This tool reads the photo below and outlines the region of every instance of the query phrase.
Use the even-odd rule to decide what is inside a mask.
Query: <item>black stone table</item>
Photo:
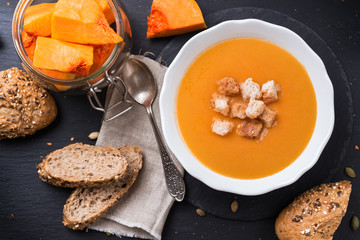
[[[59,107],[59,116],[51,126],[29,137],[13,140],[0,141],[0,239],[117,239],[119,238],[94,231],[72,231],[62,225],[62,208],[71,190],[56,188],[42,182],[38,178],[35,167],[47,153],[71,143],[70,138],[74,137],[76,141],[93,144],[87,137],[90,132],[100,130],[102,114],[91,109],[85,96],[71,96],[55,93],[53,95]],[[349,226],[351,217],[355,215],[360,216],[360,152],[354,149],[354,145],[360,145],[360,96],[360,2],[356,0],[304,0],[300,1],[290,0],[197,0],[207,22],[206,16],[212,16],[224,9],[244,7],[262,8],[275,11],[288,16],[306,25],[324,40],[340,62],[348,80],[353,104],[353,119],[352,134],[345,153],[339,160],[338,170],[331,174],[329,181],[347,179],[352,181],[353,189],[347,213],[333,239],[360,239],[360,230],[353,232]],[[169,214],[163,233],[163,239],[277,239],[274,230],[274,217],[251,220],[250,216],[244,220],[232,217],[230,209],[231,198],[221,198],[222,194],[218,193],[214,199],[209,194],[209,202],[218,200],[218,206],[211,204],[205,206],[219,209],[208,209],[211,213],[202,218],[195,213],[196,205],[202,204],[189,197],[183,203],[175,203]],[[165,46],[170,43],[173,37],[150,40],[146,39],[147,20],[150,10],[151,0],[122,0],[127,9],[132,27],[134,40],[133,53],[151,51],[158,57]],[[0,0],[0,70],[21,66],[13,46],[11,36],[11,20],[17,0]],[[350,166],[358,172],[358,177],[350,180],[343,172],[345,166]],[[341,101],[335,105],[345,107],[347,103]],[[258,205],[260,211],[268,206],[264,201],[264,205]],[[339,140],[338,145],[344,145],[344,142]],[[191,197],[196,196],[193,190]],[[46,144],[52,142],[51,146]],[[188,175],[187,180],[191,179]]]

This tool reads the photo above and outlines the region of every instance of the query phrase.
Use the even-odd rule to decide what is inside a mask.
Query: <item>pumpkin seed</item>
[[[359,223],[360,225],[359,220],[357,216],[353,216],[352,220],[351,221],[351,227],[353,231],[356,231],[359,227]]]
[[[99,132],[93,132],[89,134],[88,138],[91,140],[96,140],[98,138],[99,134]]]
[[[203,210],[198,208],[197,210],[196,208],[196,213],[200,216],[202,217],[206,215],[206,214]]]
[[[231,204],[231,211],[234,213],[236,213],[238,209],[238,203],[235,199]]]
[[[346,167],[345,170],[345,172],[349,177],[354,178],[356,177],[355,171],[351,168],[350,167]]]

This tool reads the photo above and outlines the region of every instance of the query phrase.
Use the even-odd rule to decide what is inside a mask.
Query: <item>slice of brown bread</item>
[[[277,235],[280,240],[290,240],[295,239],[300,240],[304,239],[321,240],[331,240],[334,233],[340,224],[342,219],[346,212],[351,191],[351,183],[348,181],[342,181],[340,182],[320,185],[305,192],[299,196],[288,206],[281,212],[276,221],[275,226],[275,230]]]
[[[118,149],[111,146],[100,147],[79,143],[75,143],[50,153],[37,167],[40,179],[55,186],[76,188],[79,187],[91,187],[108,185],[125,176],[127,166],[127,162]]]
[[[135,181],[138,175],[139,170],[142,168],[142,152],[140,148],[136,146],[126,146],[118,148],[122,155],[126,160],[128,164],[128,168],[125,177],[117,182],[107,186],[98,188],[76,188],[67,200],[63,210],[63,222],[66,227],[76,230],[82,230],[101,217],[108,209],[116,204],[129,189]]]

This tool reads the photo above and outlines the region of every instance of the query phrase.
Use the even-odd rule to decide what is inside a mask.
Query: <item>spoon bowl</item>
[[[129,95],[138,103],[145,106],[151,105],[156,96],[157,92],[156,84],[153,76],[151,72],[147,66],[140,61],[136,59],[132,58],[127,58],[124,63],[123,68],[123,78],[126,84]]]

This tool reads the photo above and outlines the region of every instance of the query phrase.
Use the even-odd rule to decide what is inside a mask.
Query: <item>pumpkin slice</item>
[[[67,80],[75,79],[76,78],[76,74],[72,73],[63,72],[51,70],[45,69],[41,69],[41,71],[45,74],[54,78],[62,79]]]
[[[206,25],[203,18],[200,8],[194,0],[153,0],[150,17],[149,15],[148,20],[148,25],[147,38],[164,37],[174,35],[181,34],[193,31],[206,28]]]
[[[104,14],[108,23],[111,24],[115,21],[115,18],[112,10],[107,1],[108,0],[95,0]]]
[[[30,59],[33,61],[33,58],[36,45],[36,36],[33,35],[25,31],[22,31],[21,33],[23,46],[24,46],[25,51]]]
[[[109,25],[104,14],[97,3],[93,0],[59,0],[56,5],[52,18],[52,38],[64,41],[86,44],[99,44],[118,43],[122,41],[121,37],[115,33],[113,29]]]
[[[25,31],[22,31],[22,39],[25,50],[27,54],[31,61],[33,61],[35,49],[36,47],[36,41],[37,37]],[[41,69],[44,73],[52,77],[62,79],[75,79],[76,75],[76,74],[62,72],[44,69]]]
[[[36,42],[36,46],[35,50],[33,63],[35,67],[51,70],[55,70],[63,72],[72,73],[78,74],[82,76],[85,76],[89,74],[89,70],[93,63],[93,46],[88,46],[60,41],[59,40],[43,37],[38,37]]]
[[[22,31],[21,33],[23,45],[25,48],[30,47],[35,41],[36,43],[36,36],[35,36],[32,34],[25,31]]]
[[[93,45],[94,49],[93,54],[93,64],[90,70],[90,73],[92,73],[99,69],[106,61],[109,57],[110,56],[115,45],[116,44],[107,44],[103,45]]]
[[[50,36],[51,34],[51,19],[54,11],[55,5],[55,3],[42,3],[44,4],[33,5],[29,7],[26,11],[24,15],[24,23],[23,27],[25,31],[34,35],[35,36]]]

